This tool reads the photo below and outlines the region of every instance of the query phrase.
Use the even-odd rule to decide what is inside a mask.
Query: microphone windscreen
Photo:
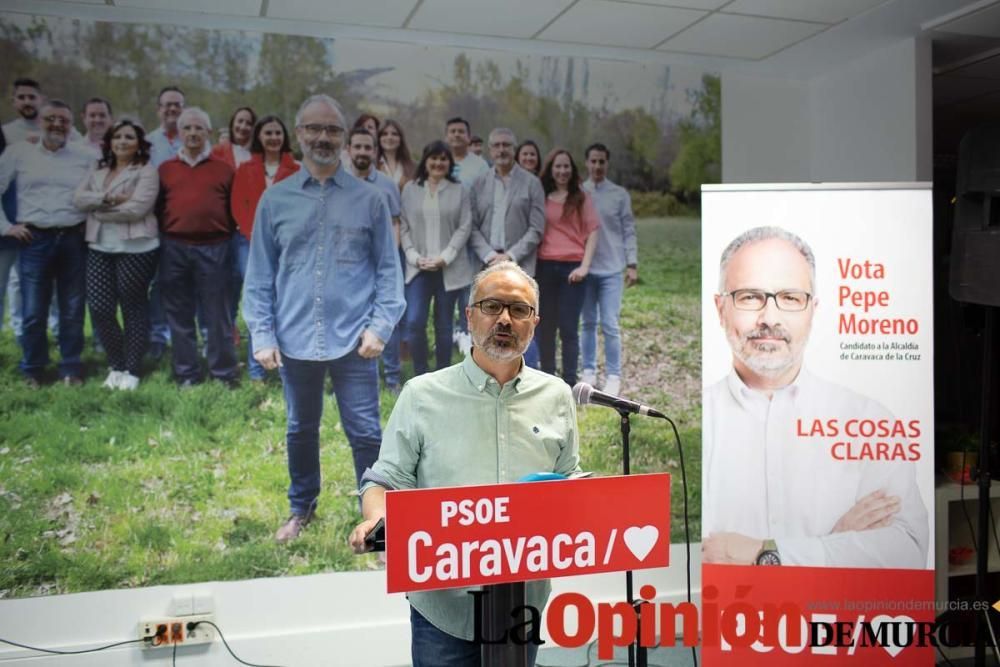
[[[590,398],[593,391],[593,387],[587,383],[579,382],[572,388],[572,395],[577,405],[588,405],[590,402]]]

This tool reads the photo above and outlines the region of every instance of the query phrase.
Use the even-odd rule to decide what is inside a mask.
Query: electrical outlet
[[[191,645],[209,643],[215,641],[217,633],[213,626],[205,624],[200,624],[192,628],[191,626],[202,621],[214,621],[212,614],[182,616],[158,618],[140,621],[138,625],[138,638],[151,640],[143,645],[148,648],[169,647],[176,645]]]

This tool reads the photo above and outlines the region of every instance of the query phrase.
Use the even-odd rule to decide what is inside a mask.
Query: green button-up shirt
[[[384,431],[380,455],[362,486],[362,494],[377,483],[392,490],[516,482],[522,476],[536,472],[555,472],[568,475],[579,470],[579,445],[575,405],[569,388],[561,379],[524,366],[515,378],[502,387],[476,364],[470,354],[463,362],[437,372],[419,376],[406,383]],[[473,640],[473,597],[464,588],[410,593],[411,605],[440,630],[468,640]],[[550,590],[547,580],[527,584],[527,602],[542,611]]]

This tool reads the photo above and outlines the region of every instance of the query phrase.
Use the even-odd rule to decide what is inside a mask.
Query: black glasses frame
[[[525,320],[530,318],[535,314],[536,310],[534,306],[523,302],[505,302],[492,298],[486,298],[470,305],[479,308],[483,314],[492,317],[498,317],[506,308],[512,320]],[[515,306],[520,306],[528,309],[528,313],[523,317],[517,317],[511,308]],[[500,305],[500,310],[495,313],[488,313],[484,307],[487,302]]]

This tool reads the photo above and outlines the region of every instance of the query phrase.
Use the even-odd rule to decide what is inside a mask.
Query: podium
[[[670,476],[664,473],[524,483],[387,491],[385,520],[387,593],[407,593],[453,588],[484,587],[474,602],[480,605],[476,637],[488,640],[509,636],[509,630],[521,622],[511,612],[531,610],[534,600],[526,599],[526,582],[553,578],[664,567],[669,564]],[[527,664],[528,645],[509,641],[502,643],[483,642],[483,666],[512,667]],[[546,621],[539,607],[530,616]]]

